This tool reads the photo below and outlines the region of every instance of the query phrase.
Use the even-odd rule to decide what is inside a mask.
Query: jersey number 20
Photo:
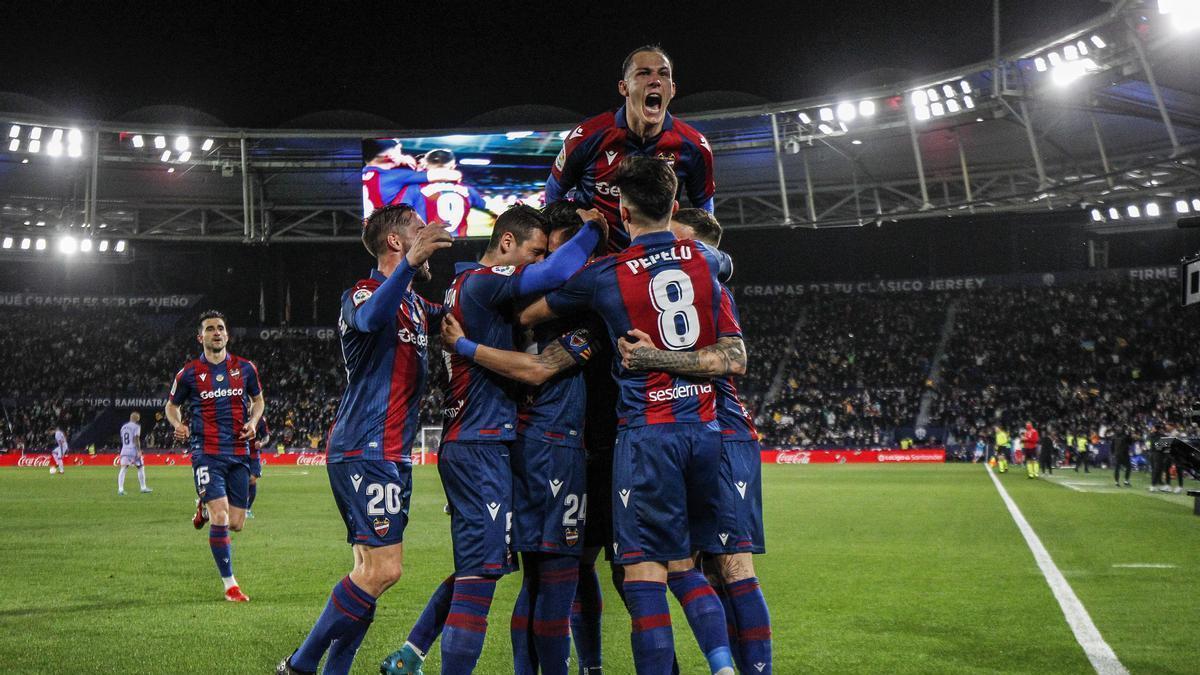
[[[667,269],[654,276],[650,284],[650,296],[652,303],[658,314],[659,331],[664,345],[670,350],[684,350],[692,347],[698,342],[700,331],[700,322],[698,313],[694,303],[695,296],[691,278],[680,269]]]

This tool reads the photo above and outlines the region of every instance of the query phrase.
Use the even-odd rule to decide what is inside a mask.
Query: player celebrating
[[[197,340],[203,347],[203,354],[187,364],[176,374],[165,410],[166,419],[174,428],[176,441],[189,440],[196,492],[211,519],[209,538],[210,548],[224,586],[226,599],[237,603],[250,600],[241,590],[233,574],[230,532],[242,530],[248,503],[249,471],[249,446],[265,407],[258,371],[253,363],[227,351],[228,333],[224,315],[214,310],[201,313]],[[190,428],[182,422],[181,405],[190,403],[191,417]]]
[[[771,673],[771,652],[769,611],[754,570],[752,554],[765,553],[761,493],[761,459],[758,433],[749,414],[740,399],[732,375],[744,375],[746,363],[745,347],[731,341],[727,349],[686,353],[687,363],[680,359],[681,354],[655,348],[648,334],[634,330],[637,342],[619,341],[624,367],[634,370],[662,370],[681,375],[712,378],[717,392],[717,415],[722,431],[723,453],[719,486],[723,503],[723,526],[719,536],[724,553],[715,557],[722,584],[720,594],[728,619],[735,630],[731,632],[731,647],[740,672]],[[672,218],[670,229],[679,239],[695,239],[715,248],[720,244],[721,227],[712,215],[700,209],[681,209]],[[718,334],[722,336],[737,336],[741,333],[736,307],[731,292],[723,286]],[[668,577],[670,586],[682,603],[687,601],[678,591],[685,588],[683,573],[673,573]]]
[[[61,427],[55,427],[54,431],[55,445],[52,450],[52,458],[56,466],[51,468],[50,473],[53,474],[65,475],[64,458],[69,451],[67,438],[65,433]]]
[[[132,465],[136,467],[141,493],[151,493],[151,489],[147,487],[141,441],[140,413],[135,411],[131,413],[129,421],[121,427],[120,432],[121,446],[119,458],[120,467],[118,475],[118,495],[125,495],[124,485],[128,467]]]
[[[442,673],[471,673],[479,659],[487,627],[487,617],[498,579],[513,570],[509,541],[512,513],[512,473],[509,461],[510,446],[516,438],[517,414],[514,384],[472,362],[469,353],[448,355],[447,365],[450,383],[445,399],[443,442],[439,452],[438,468],[450,507],[455,570],[453,578],[447,579],[434,593],[402,649],[388,656],[380,668],[385,672],[415,672],[431,646],[443,619],[445,628],[441,645]],[[547,246],[546,222],[540,211],[518,204],[498,217],[487,249],[479,263],[460,263],[445,299],[446,311],[463,327],[468,337],[482,345],[511,351],[514,329],[510,319],[515,303],[525,296],[539,295],[559,286],[585,263],[605,228],[602,214],[596,211],[578,213],[589,224],[542,263]],[[448,614],[443,610],[449,597]]]
[[[689,125],[669,114],[667,109],[676,92],[671,59],[660,46],[648,45],[633,50],[622,63],[622,78],[616,87],[626,101],[617,111],[604,113],[586,120],[569,133],[555,162],[545,187],[547,204],[567,196],[573,190],[574,201],[597,208],[605,215],[612,228],[609,244],[612,251],[624,250],[630,239],[618,212],[619,195],[614,180],[623,159],[628,156],[645,156],[663,160],[672,166],[692,205],[712,212],[715,189],[711,148],[705,137]]]
[[[467,236],[468,214],[472,208],[486,210],[486,204],[477,189],[452,181],[440,181],[409,185],[402,189],[396,203],[409,204],[423,220],[433,219],[443,222],[446,230],[457,237]],[[450,150],[438,149],[427,152],[424,158],[427,175],[440,176],[447,172],[456,170],[456,158]]]
[[[618,363],[615,370],[621,390],[618,411],[621,429],[614,455],[614,529],[617,563],[625,566],[624,598],[633,620],[632,640],[635,664],[639,673],[670,673],[674,662],[673,635],[665,596],[669,573],[693,570],[693,552],[723,553],[719,540],[720,496],[711,486],[718,484],[722,449],[712,382],[667,373],[630,371]],[[528,325],[591,308],[602,317],[614,342],[636,328],[651,336],[656,347],[687,353],[716,343],[731,351],[740,345],[740,336],[717,336],[722,293],[717,277],[720,265],[717,256],[697,241],[677,241],[668,228],[678,183],[674,172],[661,160],[635,156],[624,159],[614,182],[620,191],[620,212],[633,242],[624,252],[599,259],[556,291],[522,311],[521,322]],[[689,599],[685,608],[713,673],[734,673],[722,605],[701,573],[686,573],[675,592]]]
[[[247,518],[255,518],[252,508],[257,496],[257,484],[262,475],[262,467],[261,454],[262,448],[267,446],[270,441],[270,429],[265,417],[261,417],[256,428],[255,437],[251,442],[250,465],[250,482],[248,491]]]
[[[327,441],[327,468],[334,499],[345,523],[348,543],[353,546],[355,568],[334,586],[326,606],[302,645],[276,667],[279,674],[315,672],[322,657],[329,651],[323,673],[347,673],[374,617],[377,598],[400,579],[403,560],[403,539],[411,490],[411,447],[418,425],[419,406],[425,391],[429,322],[440,316],[442,309],[416,294],[410,286],[414,278],[429,279],[428,259],[437,251],[451,246],[453,238],[436,223],[427,225],[408,205],[395,205],[376,210],[366,222],[362,236],[365,247],[377,261],[377,268],[343,294],[339,326],[348,382]]]
[[[413,156],[404,154],[399,139],[377,139],[364,142],[365,154],[370,153],[372,158],[366,162],[362,170],[362,193],[364,218],[369,217],[377,208],[398,203],[400,197],[408,186],[434,182],[457,182],[463,177],[457,169],[437,168],[424,171],[418,170],[418,162]]]

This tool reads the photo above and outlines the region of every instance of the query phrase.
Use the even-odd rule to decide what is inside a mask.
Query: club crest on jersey
[[[385,517],[377,517],[372,521],[373,528],[378,537],[385,537],[390,530],[390,520]]]
[[[229,373],[230,377],[234,378],[239,377],[240,377],[240,369],[232,369]]]
[[[581,349],[587,346],[587,339],[585,335],[578,331],[571,334],[570,339],[570,345],[577,349]]]
[[[372,296],[373,292],[369,289],[363,288],[355,291],[352,296],[352,302],[355,307],[359,306]]]
[[[669,166],[673,166],[676,160],[676,155],[673,153],[660,152],[656,155],[656,159],[666,162]]]
[[[579,539],[579,533],[577,527],[566,527],[564,530],[564,540],[567,546],[575,546]]]

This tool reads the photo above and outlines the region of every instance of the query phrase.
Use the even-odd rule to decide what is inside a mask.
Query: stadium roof
[[[701,93],[678,99],[673,107],[707,135],[716,154],[717,214],[727,227],[857,227],[865,224],[984,213],[1066,211],[1101,228],[1165,225],[1177,202],[1200,198],[1200,63],[1194,57],[1200,29],[1185,32],[1145,2],[1122,2],[1111,11],[1055,37],[1002,54],[999,66],[988,61],[922,77],[887,68],[850,79],[845,88],[811,99],[774,103],[736,92]],[[170,106],[148,107],[110,123],[67,119],[36,99],[0,94],[0,134],[18,126],[15,146],[0,144],[0,233],[26,233],[39,228],[96,233],[102,229],[131,238],[318,242],[356,238],[360,212],[361,139],[395,137],[482,153],[499,153],[529,175],[545,175],[558,149],[560,135],[583,115],[560,108],[521,105],[477,116],[469,128],[413,131],[395,128],[391,121],[370,113],[331,111],[295,118],[286,129],[230,129],[198,111]],[[30,153],[28,135],[33,127],[81,130],[84,140],[79,158]],[[154,135],[189,138],[187,159],[181,162],[178,148],[134,150],[133,135],[149,145]],[[1144,216],[1150,202],[1159,216]]]

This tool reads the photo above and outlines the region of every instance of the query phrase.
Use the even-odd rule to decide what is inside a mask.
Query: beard
[[[426,282],[432,280],[432,275],[430,269],[429,262],[425,261],[415,272],[415,279],[422,282]]]

